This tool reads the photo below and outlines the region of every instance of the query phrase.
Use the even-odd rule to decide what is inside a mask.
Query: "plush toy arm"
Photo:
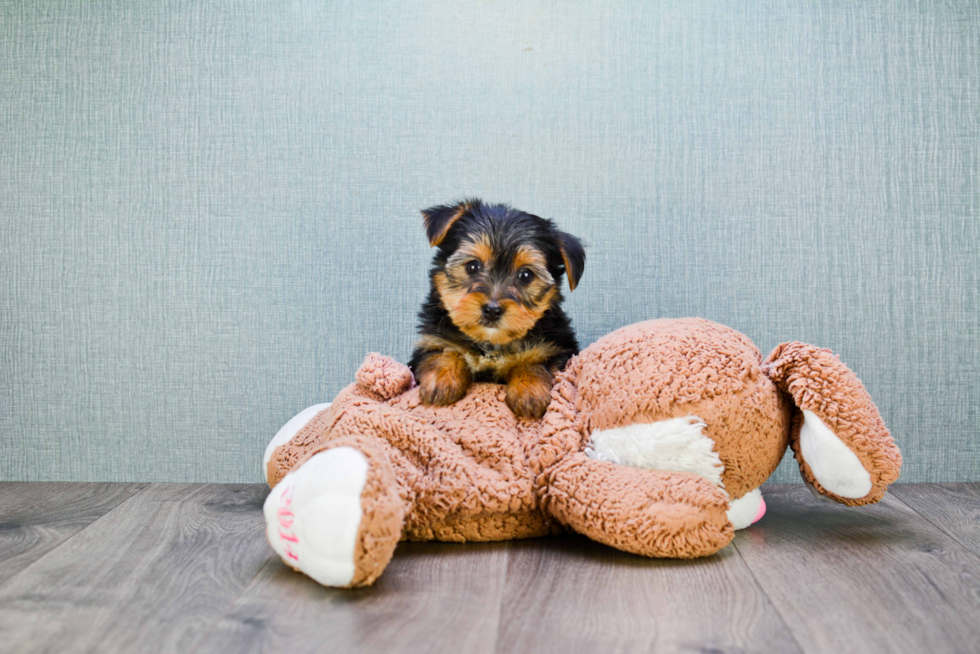
[[[734,530],[727,516],[728,495],[710,482],[692,473],[640,469],[592,459],[581,452],[568,457],[549,471],[547,489],[543,497],[545,510],[562,523],[592,539],[628,552],[653,557],[690,558],[711,555],[732,541]]]
[[[887,486],[898,478],[901,462],[901,455],[872,400],[858,377],[829,350],[798,342],[789,342],[777,346],[762,365],[762,371],[769,376],[779,389],[791,396],[799,411],[794,417],[791,435],[791,445],[805,480],[819,492],[841,503],[855,506],[877,502],[883,496]]]
[[[387,356],[372,352],[367,355],[356,373],[356,380],[359,388],[374,398],[382,401],[390,399],[406,391],[414,385],[414,378],[410,369],[405,365]]]

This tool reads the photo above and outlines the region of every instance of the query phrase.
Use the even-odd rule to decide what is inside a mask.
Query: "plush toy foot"
[[[284,477],[267,498],[264,507],[269,542],[286,564],[326,586],[345,587],[369,585],[379,576],[390,559],[400,536],[404,509],[391,481],[389,469],[379,469],[357,448],[340,446],[317,453]]]
[[[727,512],[727,516],[736,531],[746,528],[759,521],[764,515],[766,511],[766,506],[761,491],[757,488],[747,493],[741,497],[730,502],[730,507]]]

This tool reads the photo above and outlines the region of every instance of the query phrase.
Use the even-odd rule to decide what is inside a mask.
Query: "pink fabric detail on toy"
[[[758,511],[756,515],[753,519],[750,524],[754,524],[760,520],[765,515],[766,511],[766,504],[764,498],[760,497],[760,502]]]
[[[287,508],[291,503],[294,490],[294,486],[288,486],[284,490],[281,496],[284,505],[277,510],[278,519],[280,524],[279,537],[286,542],[284,548],[286,555],[292,559],[298,561],[299,557],[290,549],[289,542],[298,543],[300,539],[293,533],[289,533],[284,530],[290,530],[294,521],[295,515],[291,510]]]

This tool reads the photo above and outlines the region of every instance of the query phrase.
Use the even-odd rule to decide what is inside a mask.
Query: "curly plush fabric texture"
[[[478,383],[455,405],[440,407],[422,405],[408,367],[378,354],[367,355],[355,381],[272,452],[266,469],[270,487],[319,454],[341,446],[361,452],[369,467],[361,496],[362,511],[349,582],[337,585],[367,585],[381,574],[398,540],[486,541],[547,535],[568,528],[623,550],[647,556],[687,558],[710,555],[732,541],[735,520],[741,527],[765,510],[760,498],[747,510],[753,516],[728,515],[732,501],[757,491],[792,443],[805,478],[819,491],[846,505],[875,502],[897,476],[901,458],[860,380],[828,351],[798,343],[782,344],[766,360],[744,335],[708,320],[690,319],[644,321],[613,332],[576,355],[556,377],[549,409],[542,420],[516,419],[504,403],[504,386]],[[862,497],[839,497],[824,488],[807,464],[798,442],[802,411],[813,412],[861,463],[860,473],[871,479],[871,489]],[[843,488],[861,488],[844,470]],[[303,562],[286,561],[302,571]]]
[[[776,347],[765,361],[764,368],[778,386],[792,397],[794,403],[801,411],[796,413],[793,421],[791,443],[803,477],[821,492],[844,504],[854,506],[876,502],[881,499],[887,486],[897,480],[901,462],[901,454],[891,437],[874,404],[860,380],[830,350],[792,341]],[[799,436],[804,417],[802,410],[812,411],[857,457],[871,476],[872,488],[868,495],[859,498],[843,497],[826,490],[805,461],[800,449]]]

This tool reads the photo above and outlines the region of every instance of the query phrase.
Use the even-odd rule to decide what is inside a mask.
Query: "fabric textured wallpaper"
[[[550,217],[589,244],[586,274],[566,305],[585,345],[618,326],[653,317],[701,316],[733,326],[753,339],[764,353],[786,339],[830,347],[861,376],[905,453],[904,481],[980,481],[980,5],[975,2],[527,2],[127,2],[0,2],[0,363],[0,479],[13,480],[259,481],[263,446],[286,420],[308,405],[332,399],[370,350],[408,360],[430,257],[418,209],[473,195]],[[785,460],[775,479],[795,482],[800,476]]]

